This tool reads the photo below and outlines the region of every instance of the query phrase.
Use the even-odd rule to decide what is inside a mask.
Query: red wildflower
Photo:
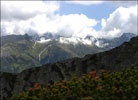
[[[39,84],[37,82],[34,86],[34,88],[39,88]]]
[[[102,89],[100,88],[102,88],[102,84],[98,84],[98,88]]]
[[[106,72],[104,71],[106,70],[101,70],[102,73]]]
[[[94,72],[90,72],[90,76],[95,77],[96,75],[96,71],[92,71]]]
[[[84,100],[90,100],[89,97],[85,97]]]
[[[99,80],[99,76],[97,76],[96,75],[95,80]]]
[[[29,88],[29,91],[32,91],[33,89],[34,88]]]
[[[60,84],[57,82],[54,84],[57,86]]]
[[[65,88],[62,84],[61,88]]]
[[[65,80],[62,80],[62,83],[65,83]]]

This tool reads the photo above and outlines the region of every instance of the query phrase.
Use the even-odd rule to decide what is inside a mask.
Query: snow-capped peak
[[[93,41],[94,40],[82,38],[76,37],[70,37],[68,38],[60,37],[58,41],[61,43],[68,44],[74,44],[75,45],[81,43],[79,44],[92,45]]]
[[[44,43],[49,42],[53,40],[54,40],[59,43],[64,44],[70,44],[74,45],[81,44],[93,46],[94,45],[100,48],[103,48],[109,46],[113,47],[111,46],[116,45],[114,46],[119,45],[123,42],[121,41],[128,41],[132,36],[133,38],[133,34],[131,33],[132,34],[128,33],[130,34],[125,34],[118,38],[113,39],[109,40],[111,39],[98,38],[92,37],[94,36],[79,37],[71,36],[73,37],[65,37],[58,35],[54,35],[49,33],[47,34],[46,34],[42,36],[39,37],[39,40],[36,41],[39,43]]]
[[[41,43],[45,43],[51,41],[51,39],[45,39],[43,36],[42,39],[41,37],[39,41],[36,42]]]

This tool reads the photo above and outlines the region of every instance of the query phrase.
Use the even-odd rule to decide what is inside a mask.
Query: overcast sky
[[[84,37],[88,35],[90,35],[96,37],[100,37],[111,38],[120,36],[123,33],[131,32],[132,33],[138,34],[137,29],[137,11],[138,7],[136,1],[50,1],[1,1],[1,35],[19,34],[23,34],[27,33],[29,34],[33,34],[38,33],[36,34],[42,35],[45,33],[49,32],[53,34],[59,34],[63,36],[70,37]]]

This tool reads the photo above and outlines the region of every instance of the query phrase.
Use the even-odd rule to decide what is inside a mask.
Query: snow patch
[[[88,39],[80,38],[76,37],[72,37],[68,38],[60,37],[59,40],[60,43],[67,44],[74,44],[75,45],[79,43],[87,45],[92,45],[93,41]]]
[[[39,39],[41,40],[36,42],[40,43],[45,43],[51,41],[51,39],[46,39],[42,37],[42,38]]]
[[[61,37],[54,39],[54,40],[62,44],[70,44],[74,45],[81,44],[92,46],[95,45],[100,48],[103,48],[109,44],[107,43],[103,43],[103,41],[101,41],[91,36],[89,36],[84,38],[78,37]],[[46,43],[52,41],[53,39],[49,38],[51,39],[46,39],[43,37],[42,37],[39,39],[41,40],[36,42],[41,43]]]
[[[37,42],[35,41],[34,45],[31,47],[34,49],[36,45]]]
[[[39,54],[39,62],[41,60],[41,56],[44,52],[45,50],[52,46],[53,45],[48,45],[47,47],[42,50]]]
[[[109,43],[103,43],[103,41],[99,41],[101,40],[97,41],[96,40],[95,44],[97,47],[102,48],[103,48],[109,45]]]

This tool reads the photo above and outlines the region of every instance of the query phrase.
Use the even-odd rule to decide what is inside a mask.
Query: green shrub
[[[96,71],[94,71],[87,75],[83,75],[81,78],[77,77],[73,77],[70,81],[66,81],[64,80],[60,82],[54,83],[56,84],[44,86],[37,83],[34,87],[29,89],[27,92],[19,94],[20,95],[14,96],[9,100],[138,100],[138,69],[134,68],[130,68],[132,69],[124,70],[119,72],[115,72],[111,73],[102,71],[103,72],[99,75],[96,74]]]

